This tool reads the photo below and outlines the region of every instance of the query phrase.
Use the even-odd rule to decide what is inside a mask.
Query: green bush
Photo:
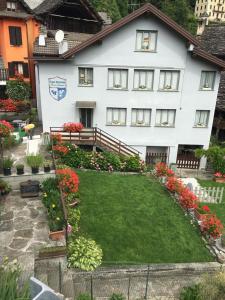
[[[7,81],[6,88],[6,92],[9,98],[15,100],[26,100],[30,99],[31,93],[31,87],[29,83],[26,83],[23,79],[19,79],[18,77],[18,79]]]
[[[183,288],[183,289],[180,296],[180,300],[200,300],[199,295],[199,285],[194,285],[192,286]]]
[[[70,240],[68,248],[68,265],[69,267],[78,268],[85,271],[92,271],[96,269],[100,264],[101,266],[102,258],[102,249],[98,246],[94,240],[85,238],[86,237],[80,237],[74,240]]]
[[[3,195],[7,194],[12,190],[10,185],[5,181],[2,179],[0,179],[0,193]]]
[[[110,300],[126,300],[126,298],[123,294],[119,294],[113,293],[109,299]]]
[[[82,293],[78,295],[78,297],[73,300],[92,300],[90,295],[88,294]]]
[[[8,260],[4,259],[3,263],[0,264],[0,300],[7,300],[24,299],[28,300],[31,299],[29,288],[29,284],[28,281],[22,282],[20,278],[21,278],[21,270],[19,266],[16,261],[8,262]]]
[[[9,137],[4,138],[3,143],[4,150],[5,149],[9,149],[20,144],[21,140],[19,141],[17,141],[15,136],[14,135],[10,135]]]
[[[68,223],[72,226],[74,234],[76,232],[77,232],[79,224],[80,218],[80,211],[77,207],[77,209],[72,208],[74,209],[68,209]]]
[[[3,168],[8,169],[6,168],[11,168],[13,166],[14,160],[9,157],[8,158],[4,158],[3,161]]]

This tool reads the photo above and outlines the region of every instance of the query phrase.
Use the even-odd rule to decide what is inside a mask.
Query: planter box
[[[66,255],[66,248],[65,246],[62,246],[58,247],[52,247],[46,248],[39,250],[39,252],[38,257],[41,258],[52,258],[64,256]]]
[[[39,195],[40,187],[40,183],[41,182],[37,181],[28,180],[28,181],[20,183],[20,188],[21,196],[22,198],[31,197],[38,197]]]
[[[49,234],[49,238],[54,241],[58,241],[63,239],[65,235],[65,231],[63,230],[59,231],[51,232]]]
[[[213,214],[202,214],[200,213],[195,209],[194,213],[195,217],[198,221],[202,221],[206,219],[206,218],[211,216]]]
[[[225,178],[223,177],[214,177],[214,181],[218,183],[225,183]]]

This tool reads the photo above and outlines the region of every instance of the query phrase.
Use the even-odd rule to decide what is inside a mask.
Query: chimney
[[[67,40],[63,40],[60,44],[59,42],[59,53],[60,55],[64,53],[68,50],[68,41]]]

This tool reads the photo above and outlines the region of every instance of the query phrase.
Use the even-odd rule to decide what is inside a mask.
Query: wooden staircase
[[[104,150],[105,150],[119,154],[130,156],[139,155],[140,152],[128,145],[104,131],[96,127],[90,128],[85,128],[80,132],[75,133],[63,131],[63,127],[50,127],[50,133],[53,134],[60,133],[62,137],[62,141],[64,142],[68,142],[73,143],[77,145],[87,145],[96,146]]]

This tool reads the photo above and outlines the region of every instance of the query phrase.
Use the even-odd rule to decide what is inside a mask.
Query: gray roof
[[[4,11],[0,11],[0,17],[10,17],[20,19],[26,19],[30,17],[32,15],[24,12],[23,12],[6,11],[6,10]]]
[[[59,5],[63,4],[63,0],[44,0],[44,1],[40,3],[41,4],[37,6],[34,10],[35,14],[37,14],[38,15],[47,13],[56,7],[61,6]]]
[[[38,38],[35,40],[33,52],[34,56],[58,56],[58,51],[59,47],[57,42],[56,42],[54,38],[55,34],[56,31],[50,30],[52,31],[48,31],[48,36],[46,39],[46,46],[39,46],[38,43]],[[65,38],[68,42],[68,48],[70,49],[89,39],[92,35],[93,34],[79,33],[69,32],[65,32]]]
[[[44,0],[25,0],[25,1],[31,9],[33,9],[42,3]]]
[[[203,33],[199,38],[203,48],[208,52],[216,56],[221,58],[225,57],[225,24],[214,24],[207,26],[206,27]]]

